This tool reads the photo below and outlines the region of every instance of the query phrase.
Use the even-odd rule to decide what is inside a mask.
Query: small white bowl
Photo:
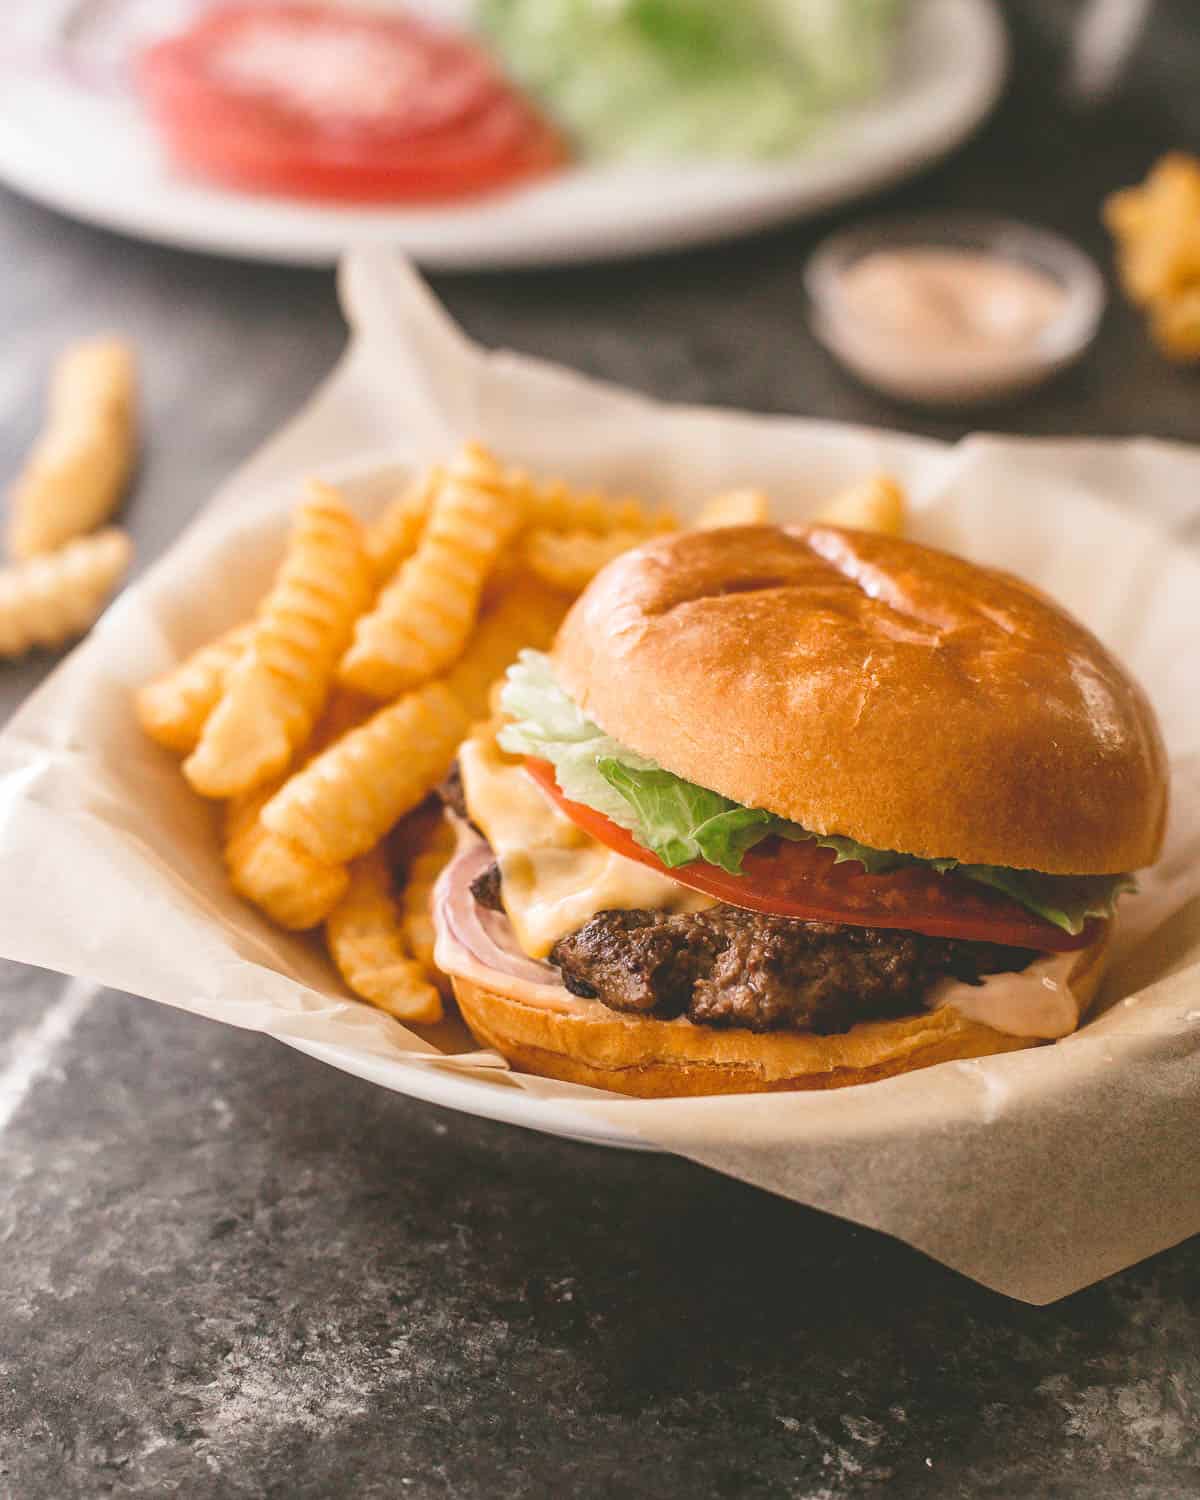
[[[1107,300],[1104,280],[1092,260],[1062,236],[1016,221],[952,215],[878,221],[835,234],[815,250],[804,273],[813,333],[828,350],[864,382],[903,402],[963,406],[994,401],[1033,388],[1077,360],[1095,336]],[[917,360],[908,346],[879,327],[869,328],[850,311],[844,293],[843,273],[858,260],[876,251],[917,248],[978,251],[1038,270],[1053,279],[1064,293],[1060,312],[1027,344],[982,350],[925,350]]]

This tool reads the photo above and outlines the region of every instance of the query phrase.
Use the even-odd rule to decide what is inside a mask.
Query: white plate
[[[818,212],[913,173],[963,140],[990,108],[1002,85],[1007,55],[1006,35],[994,0],[915,0],[891,83],[871,104],[846,113],[799,156],[770,164],[712,164],[664,169],[582,165],[528,188],[468,206],[414,210],[326,208],[215,191],[173,175],[134,102],[117,94],[87,91],[66,78],[9,64],[0,123],[0,181],[66,214],[144,239],[196,250],[273,262],[328,265],[349,245],[386,243],[431,268],[475,269],[613,258],[724,238]]]

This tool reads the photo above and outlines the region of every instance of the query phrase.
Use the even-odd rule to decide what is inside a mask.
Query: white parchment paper
[[[0,953],[270,1034],[389,1088],[455,1103],[501,1089],[508,1103],[481,1111],[584,1134],[639,1138],[785,1196],[890,1232],[988,1285],[1028,1301],[1047,1302],[1200,1230],[1200,641],[1200,560],[1182,538],[1200,531],[1200,452],[1159,443],[1029,442],[975,436],[954,447],[836,424],[665,406],[528,359],[479,351],[455,329],[406,265],[381,252],[349,258],[341,284],[354,335],[343,363],[303,412],[230,481],[166,557],[128,592],[0,735]],[[249,611],[278,552],[304,476],[333,480],[369,516],[409,470],[473,436],[532,469],[669,501],[685,515],[721,486],[755,484],[770,490],[781,518],[802,518],[838,487],[880,467],[896,471],[914,497],[916,536],[1027,576],[1083,617],[1145,683],[1161,715],[1174,773],[1169,849],[1125,910],[1114,967],[1095,1018],[1063,1043],[829,1093],[645,1102],[511,1074],[453,1023],[418,1034],[350,999],[314,941],[281,934],[229,893],[219,858],[213,811],[189,792],[172,758],[142,740],[129,708],[132,688]]]

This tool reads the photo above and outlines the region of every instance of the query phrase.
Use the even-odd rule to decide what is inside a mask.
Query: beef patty
[[[571,992],[597,999],[614,1010],[667,1018],[683,1015],[700,1024],[744,1027],[757,1031],[787,1028],[826,1034],[844,1031],[859,1021],[918,1012],[930,987],[943,976],[978,985],[982,974],[1023,969],[1036,956],[1033,952],[990,944],[930,937],[905,931],[805,921],[755,912],[724,904],[693,914],[611,910],[599,913],[579,931],[557,942],[550,955]]]
[[[644,910],[609,910],[598,913],[581,929],[556,943],[549,956],[571,993],[598,1000],[616,1011],[666,1018],[684,1015],[697,1024],[744,1027],[758,1032],[785,1028],[827,1034],[844,1032],[857,1022],[919,1012],[932,985],[944,976],[975,985],[988,973],[1023,970],[1037,955],[1033,951],[980,942],[932,937],[908,931],[805,921],[720,904],[695,914],[673,914]],[[472,896],[485,907],[503,911],[499,867],[493,862],[471,883]],[[440,790],[444,800],[465,817],[460,778],[452,774]]]

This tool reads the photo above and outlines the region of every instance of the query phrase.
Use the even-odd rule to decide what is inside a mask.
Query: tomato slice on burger
[[[476,44],[408,17],[285,1],[274,4],[226,6],[205,14],[188,29],[143,51],[136,74],[148,106],[179,165],[198,175],[241,189],[308,198],[362,203],[447,198],[489,190],[556,165],[564,156],[561,139],[526,100],[514,91]]]
[[[735,875],[700,860],[671,870],[603,814],[566,798],[558,787],[553,767],[543,760],[526,759],[527,771],[571,820],[604,845],[691,888],[740,907],[807,920],[909,930],[932,936],[964,939],[1046,951],[1070,951],[1084,947],[1096,938],[1099,923],[1090,918],[1081,934],[1072,936],[995,890],[949,872],[943,875],[921,866],[910,866],[885,874],[869,874],[854,860],[837,864],[834,850],[811,843],[770,838],[744,854],[741,874]]]

